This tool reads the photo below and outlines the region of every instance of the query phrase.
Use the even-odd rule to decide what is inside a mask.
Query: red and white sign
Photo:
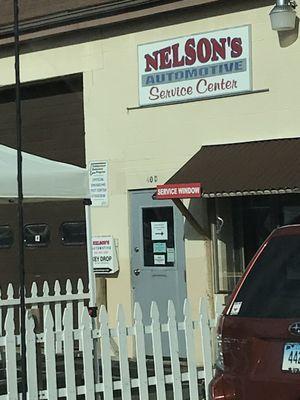
[[[138,46],[139,68],[139,89],[140,105],[146,105],[190,100],[215,96],[223,96],[228,94],[239,93],[252,90],[252,83],[250,33],[250,26],[241,26],[222,30],[197,34],[145,44]]]
[[[188,183],[184,184],[171,184],[159,185],[157,186],[156,199],[160,200],[167,199],[182,198],[180,199],[187,198],[200,198],[201,196],[201,184],[199,183]]]

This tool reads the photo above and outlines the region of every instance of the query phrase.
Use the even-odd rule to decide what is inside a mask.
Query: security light
[[[295,29],[296,15],[296,10],[295,12],[296,4],[294,1],[288,0],[277,0],[276,4],[270,13],[271,25],[273,30],[280,31],[286,31]]]

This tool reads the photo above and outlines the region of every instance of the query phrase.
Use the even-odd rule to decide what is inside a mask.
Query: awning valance
[[[300,193],[300,138],[292,138],[288,139],[282,139],[258,141],[217,145],[205,145],[181,168],[168,180],[167,184],[173,184],[195,182],[200,182],[202,187],[202,197],[219,197],[270,194],[291,193]]]

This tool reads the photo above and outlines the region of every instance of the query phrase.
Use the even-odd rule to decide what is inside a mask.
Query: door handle
[[[133,271],[136,276],[138,276],[140,273],[141,271],[138,267],[137,269],[133,269],[135,270]]]

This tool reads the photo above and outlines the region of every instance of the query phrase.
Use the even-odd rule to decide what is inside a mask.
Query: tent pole
[[[25,301],[25,275],[24,250],[23,217],[23,191],[22,168],[22,127],[20,81],[20,54],[19,31],[19,0],[14,0],[14,38],[15,66],[15,92],[16,96],[15,100],[16,108],[16,128],[17,150],[17,172],[18,194],[18,215],[19,227],[18,232],[19,254],[19,267],[20,301],[20,324],[21,346],[21,369],[22,391],[22,399],[27,400],[27,375],[26,354],[25,321],[26,310]]]
[[[93,267],[92,244],[92,240],[91,217],[91,210],[90,208],[91,204],[91,200],[89,199],[85,199],[84,202],[85,208],[86,226],[87,248],[88,273],[89,281],[89,289],[90,297],[89,306],[91,307],[95,307],[96,305],[96,291],[95,276],[93,271]]]
[[[92,241],[91,213],[91,205],[92,203],[90,199],[85,199],[84,202],[85,207],[86,227],[87,249],[88,270],[89,282],[89,290],[90,298],[89,305],[92,309],[96,309],[96,290],[95,275],[93,269]],[[99,345],[98,340],[96,337],[93,341],[93,350],[94,376],[96,384],[100,382],[99,359]],[[92,326],[93,330],[97,328],[96,319],[96,315],[92,315]],[[96,393],[95,396],[96,400],[100,400],[100,393]]]

